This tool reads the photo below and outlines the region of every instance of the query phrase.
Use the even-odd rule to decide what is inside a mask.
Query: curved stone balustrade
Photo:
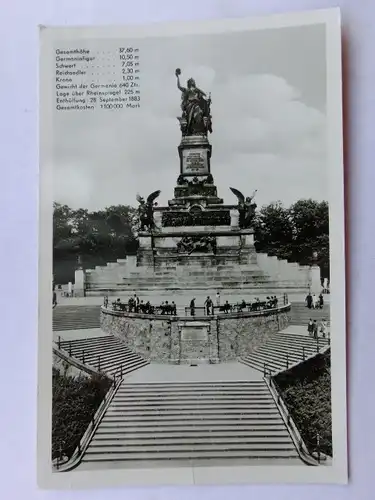
[[[256,311],[231,312],[208,316],[155,315],[114,310],[103,307],[101,311],[101,326],[104,331],[120,338],[125,341],[129,348],[153,362],[179,364],[216,363],[234,360],[251,352],[265,343],[271,334],[283,329],[289,324],[290,303],[274,309],[267,309]]]

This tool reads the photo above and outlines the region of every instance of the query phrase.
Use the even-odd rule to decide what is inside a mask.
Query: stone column
[[[321,285],[320,268],[321,267],[312,265],[310,269],[310,273],[309,271],[310,276],[309,283],[311,292],[317,295],[320,294],[322,288]]]
[[[75,271],[74,292],[75,296],[80,297],[84,297],[85,295],[86,279],[85,271],[82,269],[78,269]]]
[[[230,212],[231,222],[230,224],[232,229],[236,229],[237,230],[239,226],[239,214],[237,209],[231,209]]]

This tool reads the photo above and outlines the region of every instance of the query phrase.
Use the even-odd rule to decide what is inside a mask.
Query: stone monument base
[[[244,357],[265,343],[272,334],[285,328],[289,322],[290,304],[275,309],[253,312],[231,313],[205,317],[151,315],[131,313],[102,308],[101,315],[101,328],[105,332],[121,338],[131,350],[154,362],[174,364],[221,363],[235,360],[239,357]]]

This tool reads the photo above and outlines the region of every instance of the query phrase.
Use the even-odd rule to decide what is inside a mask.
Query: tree
[[[293,259],[302,264],[309,265],[313,264],[313,253],[316,252],[318,256],[317,263],[322,268],[322,274],[325,278],[329,276],[329,211],[328,202],[319,202],[309,199],[307,200],[300,200],[290,207],[290,214],[293,221],[294,229],[294,240]]]
[[[134,223],[136,210],[131,207],[122,205],[109,207],[103,210],[91,212],[85,209],[72,210],[69,206],[55,203],[53,221],[53,246],[55,279],[58,284],[74,280],[74,272],[79,255],[85,268],[89,268],[104,264],[135,253],[137,249],[137,241],[135,236]]]
[[[256,217],[254,225],[255,235],[255,244],[257,251],[265,252],[304,265],[310,265],[314,262],[313,255],[316,251],[318,255],[317,264],[321,267],[322,277],[329,277],[329,209],[327,201],[319,202],[309,199],[296,201],[290,208],[284,208],[280,202],[270,204],[261,208]]]
[[[262,207],[256,217],[254,225],[255,233],[255,245],[257,251],[271,254],[286,259],[291,257],[293,244],[293,224],[288,209],[284,208],[281,202],[276,202]]]

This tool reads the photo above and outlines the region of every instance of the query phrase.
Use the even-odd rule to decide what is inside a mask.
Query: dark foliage
[[[135,255],[137,248],[137,241],[135,236],[136,210],[128,206],[111,206],[102,211],[90,212],[84,209],[74,210],[67,206],[55,203],[53,219],[53,243],[54,279],[55,283],[66,283],[74,280],[74,273],[79,256],[84,268],[90,268],[123,258],[127,255]]]
[[[322,277],[329,277],[329,208],[327,202],[318,202],[311,200],[300,200],[287,209],[279,202],[262,207],[258,212],[254,223],[255,235],[255,244],[257,251],[262,252],[305,265],[313,264],[313,253],[318,252],[317,264],[321,267]]]
[[[317,433],[320,437],[320,450],[327,455],[332,456],[332,432],[331,397],[330,355],[319,355],[301,364],[286,372],[280,374],[274,378],[281,391],[282,396],[305,443],[311,453],[316,451],[317,443]]]
[[[93,376],[90,378],[81,377],[77,378],[69,377],[60,374],[59,371],[53,368],[53,384],[52,388],[53,392],[52,415],[52,459],[59,457],[66,456],[70,458],[77,446],[110,386],[111,381],[104,376]]]

